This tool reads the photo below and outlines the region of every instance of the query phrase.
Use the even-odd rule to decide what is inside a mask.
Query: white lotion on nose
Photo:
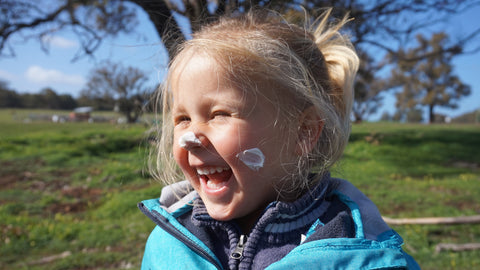
[[[201,146],[201,142],[199,138],[197,138],[195,134],[192,132],[190,131],[185,133],[179,138],[178,142],[179,146],[186,149],[187,148],[190,146]]]
[[[246,165],[251,169],[257,171],[261,168],[262,168],[265,160],[265,157],[261,150],[257,148],[251,148],[253,149],[248,149],[241,152],[236,155],[237,159],[238,158]]]

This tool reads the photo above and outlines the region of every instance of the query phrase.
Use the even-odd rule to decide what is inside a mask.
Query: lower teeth
[[[217,189],[223,187],[225,185],[224,182],[216,183],[212,182],[214,181],[207,180],[207,187],[211,188],[212,189]]]

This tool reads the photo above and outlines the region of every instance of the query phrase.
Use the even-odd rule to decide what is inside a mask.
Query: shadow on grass
[[[423,126],[419,128],[398,129],[394,130],[387,129],[368,132],[364,131],[351,133],[350,143],[352,151],[347,151],[346,158],[362,161],[373,159],[386,166],[398,168],[397,170],[413,177],[421,177],[425,175],[444,177],[450,174],[457,174],[465,170],[474,171],[480,169],[480,129],[453,129],[446,127],[437,127],[429,128]]]

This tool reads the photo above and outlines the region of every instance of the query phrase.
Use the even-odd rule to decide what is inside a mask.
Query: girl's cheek
[[[195,179],[196,173],[189,165],[188,158],[188,151],[182,148],[178,147],[178,149],[174,149],[174,157],[176,162],[182,171],[184,175],[188,180],[192,180]]]
[[[174,146],[173,151],[174,158],[176,162],[180,167],[183,171],[185,169],[188,164],[188,152],[184,149],[178,146]]]

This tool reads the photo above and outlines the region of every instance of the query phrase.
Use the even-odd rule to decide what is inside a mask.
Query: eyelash
[[[182,123],[191,121],[190,117],[189,117],[185,115],[183,115],[175,117],[174,122],[175,125],[178,125]],[[225,111],[216,111],[212,113],[210,119],[213,119],[217,117],[227,117],[231,116],[231,114]]]
[[[179,116],[175,118],[174,121],[175,125],[177,125],[183,122],[187,122],[191,120],[190,117],[186,116]]]
[[[230,113],[223,111],[216,111],[212,113],[211,119],[212,119],[218,116],[225,117],[227,117],[231,115]]]

